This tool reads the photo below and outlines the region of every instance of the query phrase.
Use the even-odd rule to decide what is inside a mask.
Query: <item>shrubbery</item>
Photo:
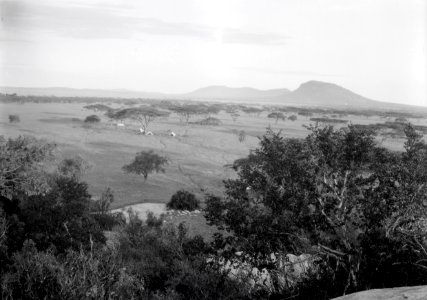
[[[17,115],[9,115],[9,123],[19,123],[20,121],[20,117]]]
[[[427,191],[427,145],[410,124],[403,129],[406,136],[403,153],[393,152],[376,145],[372,130],[352,125],[343,128],[309,126],[310,134],[304,139],[288,139],[270,130],[260,141],[260,146],[243,159],[236,160],[233,166],[238,176],[225,182],[225,197],[208,196],[206,200],[206,217],[210,223],[228,231],[228,234],[217,233],[209,245],[200,236],[189,237],[183,225],[175,226],[149,214],[145,223],[131,212],[127,225],[119,215],[110,215],[109,206],[114,198],[113,190],[106,188],[98,201],[93,201],[85,182],[80,181],[80,165],[74,160],[62,162],[57,169],[48,168],[54,146],[30,138],[0,139],[0,299],[36,299],[274,299],[326,299],[364,289],[427,284],[427,213],[425,207]],[[288,285],[283,285],[283,269],[271,253],[278,257],[294,254],[313,258],[313,271]],[[252,274],[231,277],[224,265],[230,263],[234,268],[239,259],[249,266],[267,270],[271,276],[267,285],[264,281],[251,288]],[[172,197],[167,208],[191,210],[198,208],[199,202],[192,193],[180,189]],[[114,227],[114,232],[107,236],[103,230]]]
[[[101,120],[99,116],[95,115],[89,115],[91,116],[87,116],[84,121],[86,123],[99,123]]]
[[[195,196],[193,193],[183,190],[179,190],[172,196],[170,200],[167,204],[167,209],[184,210],[192,211],[199,208],[200,202]]]
[[[233,258],[233,249],[239,249],[249,255],[254,266],[267,266],[274,273],[280,270],[271,258],[271,253],[310,253],[319,259],[318,274],[299,287],[299,296],[313,288],[323,298],[332,298],[343,294],[364,289],[427,284],[427,213],[425,207],[427,191],[427,147],[419,134],[410,125],[405,128],[406,140],[404,153],[391,152],[376,145],[372,131],[351,125],[335,131],[331,125],[323,128],[309,127],[311,132],[305,140],[287,139],[271,131],[261,139],[260,146],[245,159],[237,160],[234,165],[239,177],[225,182],[226,198],[210,197],[206,200],[206,216],[210,222],[231,232],[231,236],[217,238],[216,245]],[[285,296],[287,291],[275,290]]]

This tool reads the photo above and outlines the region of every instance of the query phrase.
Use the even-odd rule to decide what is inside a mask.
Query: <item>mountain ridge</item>
[[[410,105],[373,100],[360,95],[350,90],[333,83],[312,80],[303,83],[296,89],[292,91],[286,88],[271,89],[263,90],[250,87],[230,87],[223,85],[213,85],[197,89],[187,93],[176,94],[136,91],[124,89],[80,89],[64,87],[30,88],[32,87],[0,87],[0,93],[16,94],[26,96],[84,97],[111,98],[143,98],[177,100],[214,101],[221,101],[274,104],[287,105],[318,106],[362,107],[366,108],[375,107],[386,107],[390,108],[409,107]]]

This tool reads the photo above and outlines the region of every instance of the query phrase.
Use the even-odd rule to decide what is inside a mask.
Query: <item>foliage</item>
[[[57,168],[60,175],[62,176],[69,177],[73,177],[77,179],[81,178],[81,176],[85,174],[91,167],[91,165],[85,160],[80,156],[76,156],[72,158],[66,158],[64,159],[59,163]]]
[[[192,116],[202,114],[204,111],[204,107],[199,105],[193,104],[189,104],[187,105],[177,106],[170,109],[174,112],[179,115],[181,122],[185,121],[186,124],[188,124],[190,119]]]
[[[39,252],[31,240],[26,242],[22,251],[14,254],[10,268],[3,278],[1,295],[3,299],[124,299],[132,299],[139,298],[143,295],[144,287],[143,283],[127,272],[125,266],[121,263],[116,254],[107,250],[103,250],[96,253],[90,253],[70,251],[63,257],[54,256],[53,251]]]
[[[84,121],[86,123],[98,123],[102,120],[98,117],[100,116],[94,115],[89,115],[91,116],[87,116]]]
[[[244,130],[240,130],[238,134],[239,142],[244,142],[246,138],[246,132]]]
[[[134,161],[127,165],[123,166],[123,170],[127,173],[134,173],[138,175],[143,175],[145,180],[147,180],[149,174],[153,172],[159,173],[160,172],[165,172],[164,165],[168,163],[167,158],[159,155],[155,153],[151,150],[147,151],[142,151],[137,153]]]
[[[152,107],[146,106],[142,106],[137,108],[128,108],[109,113],[108,116],[113,119],[117,120],[130,119],[134,120],[140,123],[140,125],[144,131],[147,131],[148,127],[156,118],[169,116],[169,112],[158,110]]]
[[[9,123],[18,123],[20,122],[20,118],[19,115],[9,115]]]
[[[106,105],[102,104],[90,104],[92,105],[87,105],[82,108],[84,108],[90,110],[105,112],[109,112],[113,110],[112,108]]]
[[[54,179],[51,190],[45,195],[37,195],[31,196],[20,204],[21,212],[21,219],[25,225],[26,238],[32,239],[36,244],[37,248],[43,250],[55,245],[56,250],[62,252],[69,248],[77,249],[93,247],[104,242],[105,238],[99,225],[90,213],[91,197],[87,191],[87,183],[78,182],[75,178],[59,177]]]
[[[222,122],[217,118],[212,117],[208,117],[208,118],[203,119],[193,123],[196,123],[194,124],[209,126],[217,126],[221,124]]]
[[[335,131],[331,126],[322,128],[310,126],[311,134],[304,140],[286,139],[270,130],[260,141],[260,147],[251,153],[247,158],[236,161],[234,166],[238,173],[238,179],[225,181],[226,199],[210,196],[206,200],[206,216],[211,224],[218,225],[232,232],[232,236],[224,237],[218,236],[216,246],[232,255],[236,249],[245,251],[256,266],[264,265],[274,270],[278,267],[268,258],[273,253],[312,253],[320,258],[319,273],[322,278],[314,279],[303,287],[309,289],[321,281],[333,281],[334,285],[324,285],[319,292],[327,298],[341,295],[348,292],[377,287],[426,284],[426,267],[427,214],[424,208],[427,192],[425,184],[427,177],[427,147],[411,125],[405,129],[407,140],[404,153],[393,153],[377,146],[374,141],[373,132],[351,125]]]
[[[152,216],[145,226],[137,217],[131,215],[130,220],[120,235],[120,250],[121,258],[126,264],[130,273],[134,274],[144,282],[147,298],[162,299],[243,299],[247,293],[239,283],[230,279],[225,272],[220,271],[218,267],[209,265],[206,261],[206,256],[209,252],[209,248],[200,237],[190,238],[186,235],[186,230],[182,225],[177,228],[170,225],[163,226],[163,221]]]
[[[114,213],[110,212],[110,206],[114,201],[114,192],[110,187],[106,187],[103,191],[99,199],[94,201],[93,199],[91,209],[92,215],[99,225],[103,230],[112,230],[114,226],[122,224],[125,222],[123,215],[120,213]]]
[[[235,122],[237,121],[237,120],[240,116],[240,114],[236,112],[231,112],[230,115],[234,123]]]
[[[258,116],[264,111],[260,108],[252,107],[242,107],[241,109],[244,113],[249,114],[253,114]]]
[[[297,116],[296,115],[292,115],[288,117],[288,120],[292,121],[296,121],[297,120]]]
[[[32,137],[27,137],[20,136],[15,139],[0,139],[0,195],[10,200],[18,194],[22,194],[31,195],[45,192],[49,188],[44,175],[46,165],[53,156],[53,152],[56,146],[53,144],[43,142]]]
[[[286,120],[286,119],[285,115],[281,112],[273,112],[267,115],[268,118],[272,118],[276,120],[276,124],[280,118],[281,121],[282,120]]]
[[[199,204],[200,202],[195,196],[193,193],[183,190],[179,190],[172,196],[170,200],[167,204],[167,208],[170,209],[181,210],[185,210],[192,211],[199,208]]]
[[[316,122],[328,124],[333,124],[348,123],[348,120],[337,119],[324,117],[323,118],[319,117],[320,118],[310,118],[311,121]]]

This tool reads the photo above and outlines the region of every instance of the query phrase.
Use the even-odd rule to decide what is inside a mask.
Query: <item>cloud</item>
[[[17,40],[27,39],[38,34],[42,34],[55,37],[68,37],[82,39],[130,39],[144,35],[151,35],[177,37],[187,37],[215,41],[216,34],[219,30],[214,27],[196,23],[172,22],[159,19],[135,16],[135,12],[124,7],[111,5],[104,6],[57,2],[57,4],[47,2],[43,3],[22,2],[22,1],[0,1],[0,7],[3,31],[14,33],[10,35]],[[223,43],[237,44],[282,45],[288,37],[272,33],[254,33],[232,28],[224,28],[222,36]]]

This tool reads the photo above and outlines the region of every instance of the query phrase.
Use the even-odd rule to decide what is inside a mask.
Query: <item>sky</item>
[[[184,93],[209,85],[246,86],[262,89],[283,88],[296,89],[300,84],[310,80],[317,80],[335,83],[371,99],[417,105],[427,105],[427,0],[199,0],[12,0],[8,1],[0,0],[0,86],[93,88],[100,89],[124,89],[153,92]]]

